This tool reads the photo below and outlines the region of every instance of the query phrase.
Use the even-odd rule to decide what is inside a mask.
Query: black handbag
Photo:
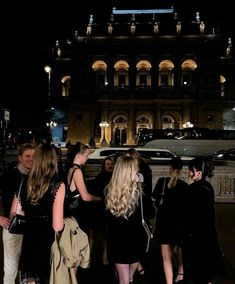
[[[23,234],[25,230],[26,222],[26,217],[24,215],[16,214],[12,219],[10,224],[8,228],[9,233],[14,234]]]
[[[22,215],[16,213],[13,217],[11,220],[10,224],[8,228],[9,233],[14,234],[23,234],[25,230],[26,222],[26,216]],[[19,189],[17,197],[18,201],[17,202],[16,211],[17,213],[18,206],[21,204],[19,204],[21,188],[22,188],[22,184],[24,180],[24,178],[22,178]]]
[[[72,192],[70,189],[71,181],[72,183],[73,176],[76,170],[77,169],[74,169],[71,176],[69,184],[67,188],[67,190],[65,200],[65,206],[68,211],[71,212],[75,210],[80,206],[81,200],[80,194],[78,190],[77,189]]]

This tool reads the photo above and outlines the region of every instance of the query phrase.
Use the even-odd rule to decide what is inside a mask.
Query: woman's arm
[[[89,201],[87,202],[94,201],[101,201],[101,197],[95,196],[89,193],[87,190],[84,180],[82,172],[80,169],[77,169],[74,174],[72,183],[71,187],[72,187],[74,183],[75,186],[78,190],[81,196],[83,201]]]
[[[10,213],[10,214],[9,218],[12,219],[15,214],[24,215],[25,215],[25,214],[22,208],[21,203],[20,203],[18,198],[16,194],[15,194],[13,199],[11,208]]]
[[[62,230],[64,226],[64,220],[63,222],[64,214],[63,216],[64,208],[65,189],[65,184],[63,183],[62,182],[56,194],[53,205],[52,212],[52,226],[54,230],[55,231],[57,232]]]

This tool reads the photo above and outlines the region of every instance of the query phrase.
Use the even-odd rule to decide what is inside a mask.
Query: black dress
[[[185,236],[182,248],[182,252],[184,267],[184,275],[186,280],[198,283],[211,283],[215,276],[225,272],[223,260],[218,241],[215,223],[214,194],[213,186],[205,180],[201,180],[193,183],[189,186],[189,194],[185,206]]]
[[[178,180],[175,187],[169,188],[168,189],[167,185],[170,179],[169,177],[165,178],[159,178],[154,189],[153,193],[153,197],[156,203],[156,207],[158,207],[156,218],[155,233],[155,240],[161,244],[172,244],[170,245],[180,244],[182,236],[183,216],[183,211],[182,211],[185,198],[187,193],[188,187],[187,183],[182,180]],[[163,204],[159,207],[159,202],[164,184],[165,180],[165,187],[163,199]]]
[[[50,270],[50,254],[51,246],[54,240],[54,231],[52,227],[52,208],[55,196],[58,189],[61,183],[54,181],[50,187],[44,195],[38,202],[36,205],[32,205],[26,197],[26,182],[23,187],[21,191],[21,196],[22,206],[26,216],[27,216],[27,227],[23,237],[22,250],[20,258],[19,268],[21,272],[22,279],[32,277],[36,278],[38,282],[37,283],[43,284],[47,284],[49,280]]]
[[[141,212],[140,207],[137,207],[136,211],[127,219],[123,217],[116,217],[108,210],[108,223],[107,246],[107,251],[109,263],[117,263],[128,264],[135,263],[141,261],[146,253],[147,239],[147,235],[142,225],[141,218]]]

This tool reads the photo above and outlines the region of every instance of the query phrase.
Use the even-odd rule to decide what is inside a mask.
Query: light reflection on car
[[[224,150],[220,150],[216,152],[213,156],[213,159],[218,160],[235,160],[235,148],[230,148],[232,149]]]

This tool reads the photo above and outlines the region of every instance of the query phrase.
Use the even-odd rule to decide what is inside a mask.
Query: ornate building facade
[[[60,107],[66,114],[67,118],[62,127],[66,132],[67,138],[72,142],[80,141],[87,143],[93,137],[98,144],[104,139],[111,145],[135,144],[136,135],[143,128],[182,128],[190,124],[196,127],[206,127],[215,129],[230,128],[235,129],[235,86],[233,79],[235,72],[235,63],[232,53],[232,40],[219,32],[219,28],[213,24],[201,19],[198,11],[192,21],[184,22],[173,9],[139,10],[118,10],[114,8],[111,12],[110,21],[103,23],[96,23],[92,14],[89,22],[82,35],[76,29],[68,40],[60,41],[60,46],[57,45],[51,65],[54,71],[54,103],[61,101]]]

